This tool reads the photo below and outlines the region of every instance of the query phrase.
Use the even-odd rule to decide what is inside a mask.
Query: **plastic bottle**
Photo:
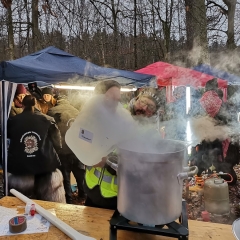
[[[31,204],[30,213],[31,216],[34,216],[36,212],[35,204]]]
[[[73,152],[81,162],[88,166],[94,165],[100,162],[103,157],[107,156],[110,152],[114,150],[115,146],[122,141],[126,140],[133,137],[136,126],[136,124],[128,110],[124,109],[122,105],[118,104],[115,111],[109,108],[105,103],[106,99],[104,95],[99,95],[93,97],[85,104],[79,115],[68,130],[65,136],[66,143]]]

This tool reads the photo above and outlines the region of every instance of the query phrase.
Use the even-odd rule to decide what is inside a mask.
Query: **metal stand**
[[[117,230],[121,230],[137,232],[156,235],[160,235],[169,237],[176,238],[179,240],[188,240],[189,231],[188,228],[188,223],[186,205],[186,201],[182,201],[182,213],[180,217],[179,218],[179,223],[178,223],[174,221],[168,224],[162,225],[157,225],[153,227],[144,226],[140,224],[136,225],[130,225],[129,223],[130,221],[122,216],[117,210],[114,213],[110,221],[110,240],[117,240]],[[163,229],[164,225],[165,226],[169,227]]]

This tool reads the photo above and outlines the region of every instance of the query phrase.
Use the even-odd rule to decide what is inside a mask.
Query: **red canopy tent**
[[[179,86],[191,86],[195,88],[202,87],[206,86],[206,82],[214,78],[213,76],[200,72],[190,69],[173,65],[168,63],[162,62],[156,62],[134,72],[155,75],[156,77],[158,86],[174,87]],[[218,79],[218,86],[223,90],[224,96],[224,100],[226,100],[227,86],[227,81],[222,79]],[[169,92],[169,89],[167,89],[167,92]]]
[[[185,86],[200,87],[204,87],[206,84],[206,82],[214,78],[213,76],[190,69],[177,66],[168,63],[162,62],[156,62],[134,72],[149,74],[154,75],[157,77],[157,82],[159,86],[166,86],[170,85],[177,86]],[[227,81],[222,79],[218,79],[218,84],[219,88],[226,88],[227,86]]]

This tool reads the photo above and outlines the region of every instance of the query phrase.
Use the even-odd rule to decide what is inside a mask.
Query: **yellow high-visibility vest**
[[[87,167],[86,169],[85,180],[87,185],[89,189],[92,189],[99,184],[101,193],[104,198],[109,198],[117,196],[118,191],[117,180],[117,176],[113,175],[108,172],[106,168],[102,168],[96,167],[98,168],[91,167]]]

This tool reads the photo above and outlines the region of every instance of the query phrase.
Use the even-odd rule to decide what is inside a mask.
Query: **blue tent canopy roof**
[[[194,67],[193,69],[198,71],[201,72],[211,75],[215,77],[223,79],[228,81],[229,84],[236,85],[240,85],[240,77],[221,70],[216,69],[211,67],[211,66],[204,64]]]
[[[39,81],[54,84],[61,82],[65,82],[71,79],[78,79],[85,78],[85,81],[90,81],[113,78],[121,84],[124,85],[134,85],[138,87],[149,85],[155,76],[146,74],[142,74],[134,72],[109,68],[101,67],[82,59],[56,48],[51,46],[42,50],[16,60],[10,61],[5,61],[1,63],[0,74],[1,79],[17,83],[25,83]]]

